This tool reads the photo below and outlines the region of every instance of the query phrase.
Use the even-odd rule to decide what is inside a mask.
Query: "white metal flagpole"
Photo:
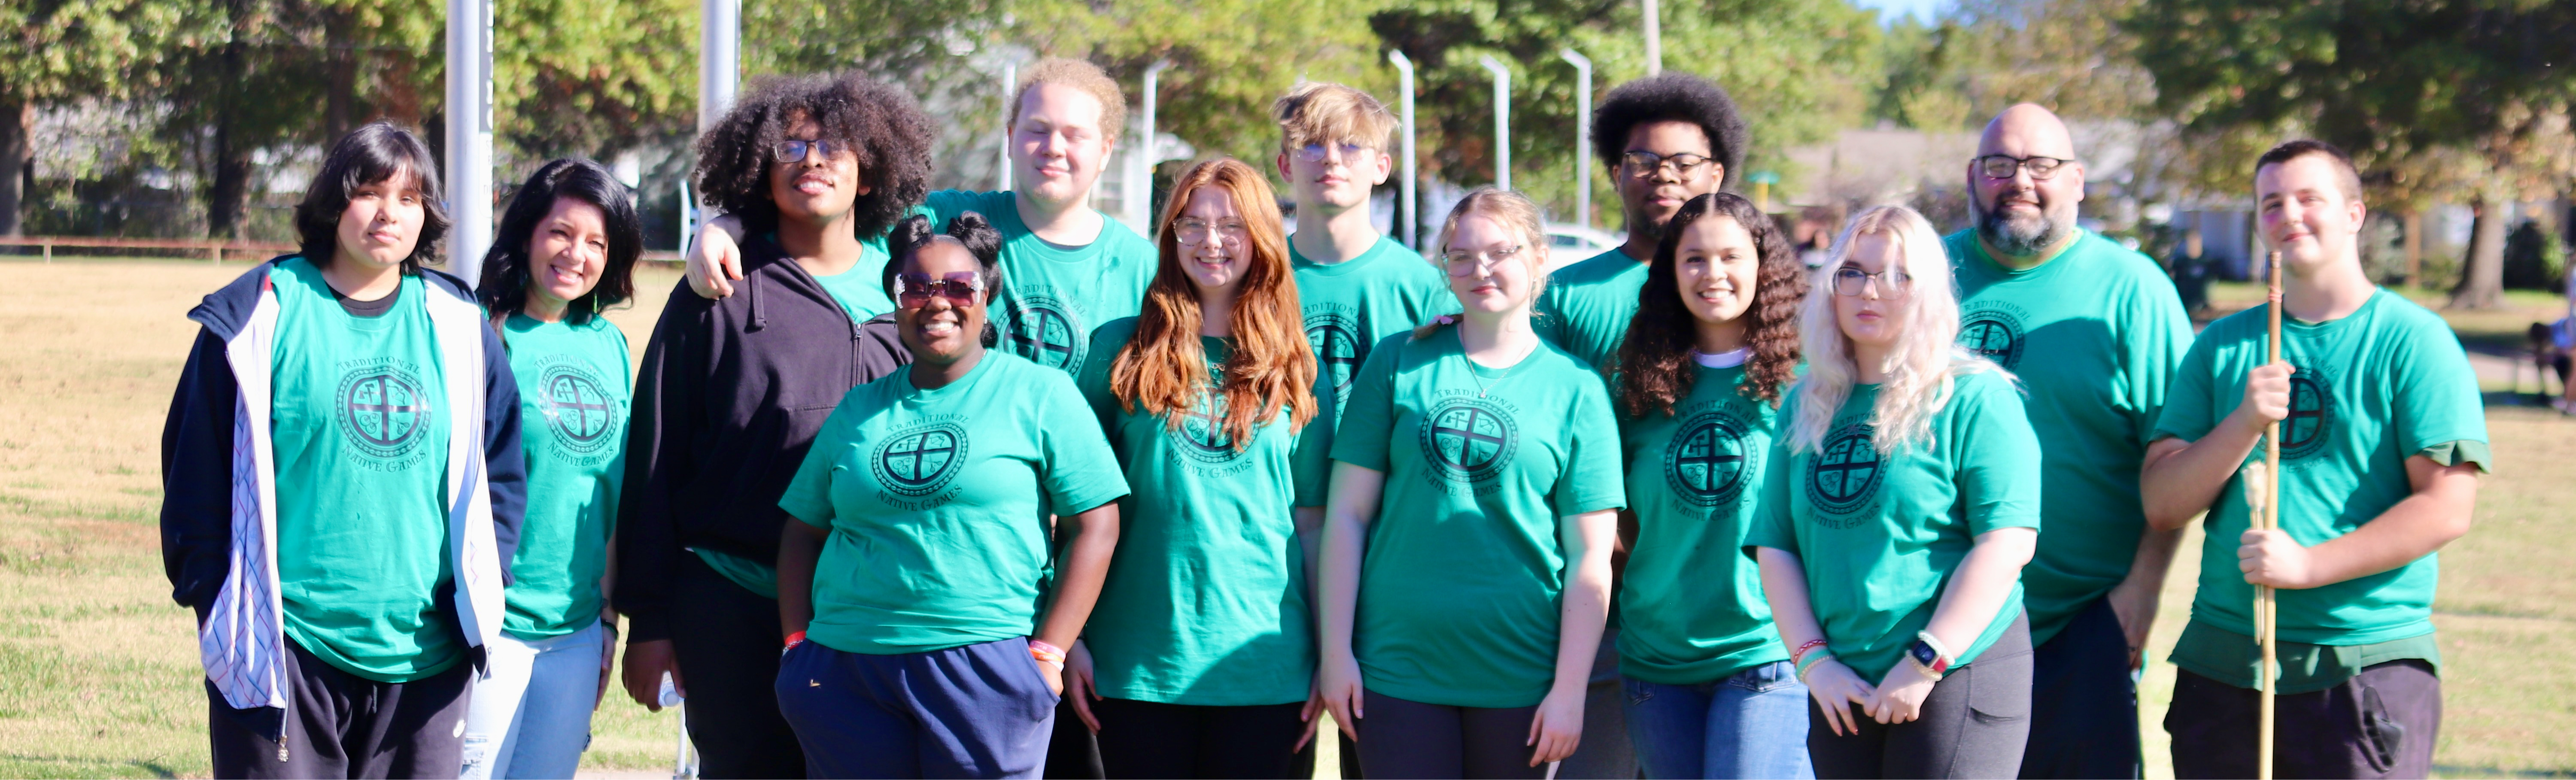
[[[1401,121],[1403,133],[1401,156],[1402,170],[1399,229],[1406,245],[1417,250],[1421,249],[1418,235],[1420,220],[1417,209],[1417,162],[1416,153],[1414,65],[1400,50],[1390,50],[1387,55],[1390,62],[1398,71]]]
[[[1570,47],[1560,50],[1560,57],[1577,69],[1576,112],[1576,142],[1574,152],[1571,156],[1577,196],[1576,222],[1586,229],[1590,228],[1590,201],[1591,181],[1587,168],[1590,150],[1589,125],[1591,115],[1592,61]]]
[[[702,17],[699,84],[699,130],[702,134],[715,126],[735,101],[739,74],[739,42],[740,8],[739,0],[701,0]]]
[[[1498,189],[1511,190],[1509,125],[1510,71],[1504,64],[1490,55],[1481,55],[1480,64],[1493,75],[1495,129],[1494,134],[1495,185]]]
[[[491,0],[448,0],[446,63],[446,136],[448,152],[444,175],[451,228],[447,240],[447,268],[470,285],[478,283],[481,259],[491,240],[493,200],[491,99]]]

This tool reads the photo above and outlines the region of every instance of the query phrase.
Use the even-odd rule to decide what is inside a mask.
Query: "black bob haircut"
[[[1714,159],[1723,165],[1726,179],[1718,183],[1722,188],[1739,181],[1749,134],[1748,126],[1730,95],[1720,86],[1699,77],[1678,71],[1666,71],[1661,74],[1631,81],[1610,90],[1594,113],[1592,135],[1596,155],[1605,167],[1618,167],[1625,152],[1629,134],[1637,125],[1660,121],[1680,121],[1698,124],[1710,139]]]
[[[294,222],[299,235],[299,252],[316,267],[326,267],[336,259],[339,221],[355,193],[361,186],[382,183],[408,172],[412,191],[423,201],[424,219],[413,251],[400,262],[402,274],[417,275],[423,265],[437,262],[440,243],[450,226],[437,164],[427,145],[413,132],[387,121],[377,121],[357,128],[334,143],[295,210]]]
[[[598,208],[603,216],[607,240],[605,267],[592,290],[570,303],[565,319],[572,324],[586,324],[601,311],[628,301],[633,295],[632,270],[641,252],[640,226],[630,190],[601,165],[588,159],[568,158],[552,160],[533,173],[513,194],[484,258],[477,290],[484,307],[496,321],[526,310],[535,260],[529,252],[543,221],[559,199],[572,199]]]
[[[958,241],[976,260],[984,286],[984,302],[988,306],[998,295],[1003,283],[1003,272],[998,260],[1002,237],[983,215],[974,211],[964,211],[950,221],[945,233],[933,233],[929,217],[918,214],[907,216],[894,226],[887,240],[890,258],[881,272],[881,287],[890,299],[895,299],[894,281],[901,268],[915,257],[921,249],[942,238]],[[979,339],[984,347],[994,347],[998,342],[998,331],[989,315]]]
[[[778,213],[770,194],[769,176],[777,148],[796,119],[809,118],[821,126],[820,139],[847,146],[855,155],[860,178],[870,191],[854,200],[852,215],[856,232],[862,239],[882,235],[928,195],[932,170],[932,124],[908,91],[854,74],[771,77],[755,81],[750,91],[695,143],[696,164],[693,172],[703,203],[741,217],[747,236],[775,230]]]

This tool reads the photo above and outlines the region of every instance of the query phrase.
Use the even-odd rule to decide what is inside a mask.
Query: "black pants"
[[[1106,776],[1100,743],[1072,706],[1071,691],[1058,704],[1048,751],[1042,775],[1046,780],[1100,780]]]
[[[221,778],[457,778],[462,764],[462,736],[473,664],[463,662],[437,675],[406,683],[382,683],[350,675],[317,659],[291,639],[284,671],[290,689],[280,741],[271,742],[253,726],[262,721],[276,722],[276,709],[237,710],[229,706],[211,682],[207,684],[212,775]]]
[[[2129,670],[2127,637],[2106,597],[2082,609],[2060,633],[2034,649],[2030,730],[2019,776],[2027,780],[2142,777],[2142,762],[2135,679]]]
[[[1544,778],[1547,765],[1529,766],[1534,749],[1526,742],[1537,707],[1483,708],[1436,705],[1406,700],[1365,689],[1363,703],[1366,716],[1356,724],[1362,767],[1371,778]]]
[[[1329,735],[1320,731],[1316,737],[1296,752],[1291,776],[1308,779],[1315,775],[1318,747],[1324,739],[1336,739],[1338,744],[1337,762],[1341,779],[1346,780],[1366,780],[1359,763],[1359,752],[1355,742],[1336,726],[1328,729]],[[1319,713],[1318,719],[1326,717]]]
[[[747,590],[718,574],[693,554],[683,554],[674,585],[671,604],[672,641],[688,698],[685,711],[688,733],[700,756],[700,775],[706,778],[804,778],[805,760],[795,735],[779,712],[774,690],[783,642],[777,602]]]
[[[1889,725],[1876,723],[1858,705],[1848,705],[1858,724],[1858,734],[1837,736],[1811,698],[1808,746],[1817,778],[2010,778],[2020,765],[2030,729],[2032,660],[2027,617],[2016,616],[2007,631],[1968,666],[1955,669],[1934,685],[1913,722]]]
[[[2429,664],[2419,660],[2403,660],[2367,666],[2359,675],[2327,690],[2276,696],[2274,778],[2427,778],[2441,718],[2440,681]],[[2177,778],[2228,778],[2256,776],[2260,691],[2233,686],[2181,669],[2164,725],[2172,737],[2173,765]]]
[[[1109,698],[1090,703],[1101,725],[1097,745],[1108,778],[1296,778],[1294,747],[1306,724],[1299,716],[1303,703],[1245,706],[1194,706]]]

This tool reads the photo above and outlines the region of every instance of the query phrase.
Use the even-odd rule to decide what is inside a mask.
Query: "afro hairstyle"
[[[1677,71],[1665,71],[1661,74],[1631,81],[1612,89],[1594,111],[1592,136],[1596,154],[1604,166],[1616,167],[1625,153],[1628,136],[1636,125],[1660,121],[1680,121],[1698,124],[1710,139],[1714,159],[1723,165],[1727,180],[1719,183],[1722,188],[1738,181],[1750,131],[1731,96],[1720,86],[1697,76]]]
[[[926,198],[932,171],[932,122],[908,92],[861,75],[815,75],[762,78],[695,145],[697,160],[693,174],[703,203],[740,217],[749,234],[774,230],[779,212],[770,195],[768,178],[775,150],[795,120],[809,117],[821,125],[821,139],[845,143],[856,154],[860,178],[871,190],[854,201],[853,218],[856,233],[863,238],[883,235],[902,217]]]

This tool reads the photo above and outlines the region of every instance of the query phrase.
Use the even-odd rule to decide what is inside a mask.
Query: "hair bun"
[[[945,234],[958,240],[984,265],[990,266],[998,262],[998,255],[1002,242],[1001,236],[986,217],[972,210],[962,212],[951,221]]]

